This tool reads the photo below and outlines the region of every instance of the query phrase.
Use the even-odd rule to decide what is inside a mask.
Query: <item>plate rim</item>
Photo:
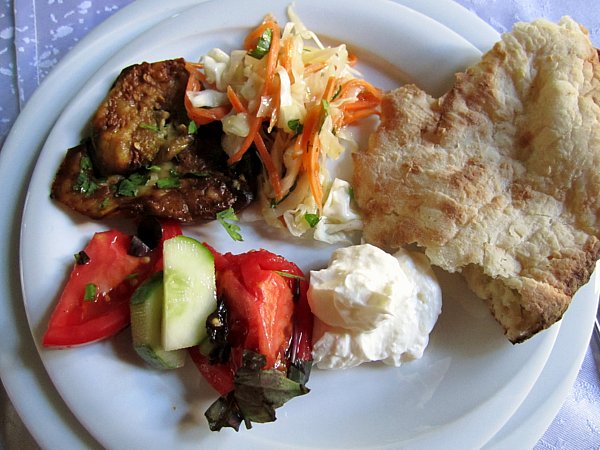
[[[25,402],[21,401],[16,392],[23,392],[24,390],[19,381],[11,370],[15,368],[7,367],[5,359],[0,365],[0,373],[7,389],[9,395],[13,401],[17,410],[31,430],[34,424],[28,420],[29,416]],[[102,30],[108,30],[111,25],[119,19],[124,16],[125,11],[133,10],[132,5],[128,5],[95,29],[74,48],[71,53],[64,58],[53,70],[46,80],[50,79],[53,76],[64,72],[65,62],[72,53],[76,53],[77,49],[82,49],[87,42],[91,40],[87,38]],[[12,144],[11,135],[16,135],[16,130],[25,128],[21,123],[33,106],[36,102],[35,100],[40,96],[39,92],[46,81],[37,90],[25,109],[18,118],[5,143],[4,150],[0,155],[0,166],[3,170],[11,160],[7,159],[14,155],[6,150]],[[154,7],[153,12],[154,16],[158,16],[163,20],[164,11],[160,11],[160,7],[165,7],[163,2],[151,0],[143,0],[137,2],[139,12],[143,12],[147,5],[153,4]],[[169,2],[171,6],[180,5],[186,3],[191,5],[200,3],[202,1],[190,1],[178,0],[174,2]],[[471,13],[459,5],[450,1],[442,0],[455,9],[457,7],[468,13]],[[439,8],[441,3],[427,0],[421,0],[421,3],[431,5],[433,4]],[[478,22],[482,23],[485,27],[492,28],[480,19],[474,15]],[[35,436],[39,443],[44,441],[39,436]],[[32,380],[29,384],[33,385],[37,380]],[[398,0],[397,3],[405,3],[401,0]],[[31,340],[31,335],[25,337]],[[14,254],[14,249],[9,253]],[[31,138],[30,141],[35,140],[35,138]],[[411,3],[407,0],[406,3]],[[69,427],[66,428],[71,431]],[[31,432],[35,435],[37,433]],[[3,246],[2,250],[5,250]]]

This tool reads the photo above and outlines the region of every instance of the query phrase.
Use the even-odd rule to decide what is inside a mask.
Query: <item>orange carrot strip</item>
[[[185,67],[189,74],[188,80],[186,86],[186,90],[184,94],[184,104],[188,117],[198,125],[203,125],[223,118],[231,109],[229,106],[220,106],[212,108],[198,108],[194,107],[189,98],[187,92],[196,92],[202,90],[203,88],[202,82],[205,75],[197,70],[203,65],[186,62]]]
[[[277,200],[280,200],[283,196],[280,177],[269,152],[260,133],[257,133],[253,139],[260,157],[267,171],[271,185],[272,186]],[[234,108],[238,112],[247,112],[247,110],[231,86],[227,86],[227,96]]]
[[[317,72],[322,69],[326,67],[327,64],[325,62],[321,62],[319,63],[315,63],[305,66],[304,70],[305,74],[309,74]]]
[[[291,44],[293,39],[289,38],[283,41],[282,50],[282,54],[279,61],[281,65],[287,73],[290,79],[290,83],[293,84],[295,80],[294,75],[292,69],[292,48]]]
[[[283,198],[283,194],[281,184],[281,180],[279,176],[270,154],[263,140],[261,135],[257,133],[254,140],[257,150],[269,177],[270,182],[274,192],[276,200]]]
[[[271,91],[271,87],[274,78],[280,46],[280,29],[276,21],[264,19],[266,20],[245,39],[245,46],[249,42],[254,42],[263,32],[267,28],[272,28],[272,36],[269,51],[266,56],[267,60],[265,72],[265,77],[259,98],[265,96]],[[252,143],[261,126],[263,119],[262,117],[253,116],[250,122],[250,131],[244,140],[236,153],[229,158],[228,163],[232,164],[240,160]]]
[[[237,112],[247,112],[246,108],[241,101],[233,89],[230,85],[228,85],[226,90],[227,96],[230,102],[234,108]]]

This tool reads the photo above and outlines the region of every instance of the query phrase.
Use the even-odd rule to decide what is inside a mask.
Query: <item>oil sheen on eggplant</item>
[[[261,168],[256,156],[250,155],[231,167],[227,165],[227,156],[221,146],[222,129],[220,123],[201,126],[192,134],[188,133],[183,98],[187,78],[181,74],[183,60],[172,60],[154,63],[145,63],[124,69],[92,119],[92,134],[79,145],[68,150],[51,186],[51,197],[72,210],[94,219],[117,216],[136,217],[149,215],[189,223],[213,220],[218,212],[231,207],[237,212],[249,204],[256,196],[256,179]],[[178,74],[168,81],[158,79],[165,76],[165,72]],[[123,99],[129,99],[130,107],[115,107],[115,103],[128,103]]]

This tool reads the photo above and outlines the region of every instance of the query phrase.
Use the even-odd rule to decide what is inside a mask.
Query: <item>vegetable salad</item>
[[[268,14],[259,26],[248,34],[244,42],[244,48],[227,53],[217,48],[211,50],[196,63],[187,63],[190,74],[185,101],[188,114],[198,126],[218,119],[222,122],[224,131],[223,146],[229,157],[228,163],[235,164],[254,145],[264,167],[261,187],[262,213],[270,225],[284,226],[295,236],[312,235],[317,239],[329,242],[348,241],[351,233],[362,228],[362,222],[353,204],[351,186],[345,181],[331,179],[326,167],[327,160],[335,160],[355,143],[346,127],[363,118],[379,113],[382,92],[361,78],[353,67],[356,61],[344,44],[334,47],[325,46],[315,33],[306,28],[290,6],[288,10],[289,21],[281,28],[274,18]]]

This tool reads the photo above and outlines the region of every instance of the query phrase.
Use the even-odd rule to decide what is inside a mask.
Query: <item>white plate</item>
[[[191,448],[201,442],[212,447],[237,445],[276,448],[289,442],[300,447],[337,446],[398,445],[402,444],[479,446],[486,442],[508,419],[532,387],[552,347],[558,326],[515,348],[507,342],[481,302],[475,299],[458,277],[443,276],[444,310],[424,359],[395,369],[373,365],[343,372],[315,371],[310,383],[312,393],[283,407],[276,423],[256,427],[250,432],[209,432],[202,414],[214,396],[190,364],[182,371],[165,373],[149,370],[136,360],[126,331],[113,340],[82,348],[63,351],[39,349],[43,362],[58,391],[80,421],[103,446],[114,448]],[[121,69],[131,63],[180,56],[194,59],[214,46],[229,49],[239,46],[250,25],[258,23],[266,12],[274,12],[283,22],[288,1],[253,2],[251,6],[240,0],[207,3],[162,23],[126,46],[105,64],[64,111],[47,139],[33,175],[23,217],[21,261],[26,308],[34,337],[38,343],[72,257],[101,226],[67,213],[47,198],[49,185],[66,148],[78,144],[88,119]],[[316,0],[298,2],[297,11],[308,26],[322,36],[347,43],[365,63],[361,68],[368,79],[387,89],[409,78],[433,93],[441,93],[451,84],[453,72],[478,59],[480,53],[469,43],[435,21],[390,2],[331,1],[324,5]],[[330,247],[285,239],[261,226],[244,225],[244,244],[230,242],[217,224],[187,228],[185,232],[213,244],[218,250],[239,252],[262,246],[288,257],[305,269],[323,266],[329,257]],[[369,29],[385,30],[385,41]]]
[[[10,264],[17,256],[16,246],[24,183],[30,173],[31,167],[47,133],[63,105],[73,96],[73,92],[60,86],[68,85],[76,89],[84,83],[92,72],[100,67],[110,52],[126,43],[143,28],[169,14],[176,9],[188,6],[190,1],[163,2],[159,0],[140,0],[112,17],[87,37],[59,64],[32,98],[16,123],[0,155],[0,173],[3,179],[12,178],[15,182],[6,186],[0,193],[5,212],[0,218],[0,227],[8,239],[0,242],[2,271],[1,296],[8,301],[0,303],[0,350],[0,373],[6,388],[23,419],[42,446],[49,448],[72,448],[96,446],[74,417],[69,413],[49,382],[47,376],[36,355],[26,326],[18,288],[19,282],[14,265]],[[495,32],[472,14],[450,1],[440,0],[400,1],[423,11],[438,20],[452,27],[483,50],[490,46],[497,37]],[[570,310],[563,326],[573,329],[589,321],[577,308],[572,315]],[[581,333],[570,333],[568,337],[572,347],[586,349],[587,342]],[[530,421],[529,436],[540,436],[546,425]],[[553,390],[548,390],[545,397],[557,397]],[[111,40],[101,39],[110,29]],[[565,371],[570,368],[559,364],[559,368]],[[472,426],[477,427],[482,421],[476,421]]]

